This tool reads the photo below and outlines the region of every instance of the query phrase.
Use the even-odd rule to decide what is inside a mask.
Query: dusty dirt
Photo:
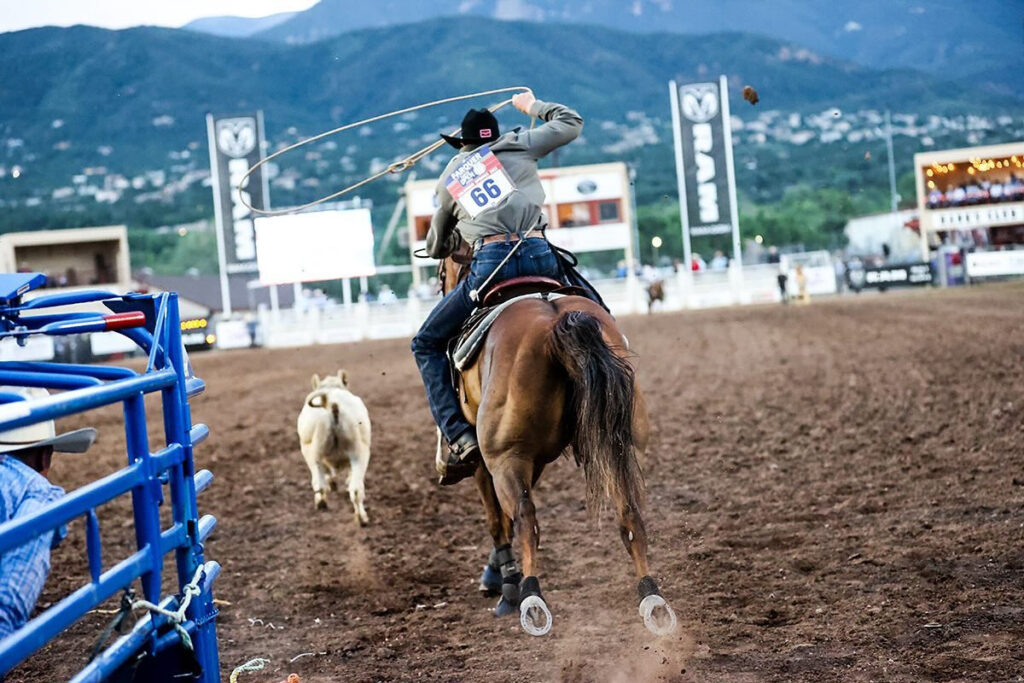
[[[1024,286],[1004,285],[961,291],[854,297],[801,307],[767,307],[633,317],[621,321],[638,355],[639,376],[651,409],[654,437],[646,460],[653,569],[680,620],[677,636],[659,642],[644,631],[637,613],[634,579],[610,514],[592,523],[584,509],[582,474],[566,459],[547,470],[538,490],[543,584],[556,623],[548,638],[530,638],[512,617],[496,621],[475,585],[490,545],[472,484],[441,490],[432,483],[433,432],[407,342],[399,340],[306,349],[197,354],[193,362],[210,389],[194,403],[194,417],[213,429],[196,460],[217,475],[199,505],[221,521],[207,552],[225,566],[215,593],[223,601],[219,623],[223,677],[250,657],[270,657],[268,670],[241,675],[240,683],[277,682],[296,671],[304,681],[411,681],[1020,680],[1024,667]],[[357,528],[346,500],[334,496],[329,512],[315,513],[307,472],[298,451],[293,424],[313,372],[325,373],[345,366],[373,418],[374,441],[367,490],[371,527]],[[10,681],[63,681],[76,669],[108,616],[91,615],[8,677]],[[117,410],[92,417],[106,435],[91,457],[57,462],[57,481],[71,488],[121,465]],[[67,592],[85,576],[80,522],[55,556],[43,604]],[[108,563],[132,549],[123,505],[102,512]]]

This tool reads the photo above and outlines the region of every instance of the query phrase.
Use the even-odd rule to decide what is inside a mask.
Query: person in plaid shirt
[[[0,525],[13,519],[34,513],[64,495],[64,490],[48,481],[53,452],[83,453],[93,444],[97,434],[95,429],[88,428],[57,435],[53,420],[0,433]],[[66,526],[55,529],[48,529],[32,540],[0,556],[0,640],[26,623],[42,590],[50,569],[50,551],[67,535]],[[48,395],[47,390],[1,387],[0,394],[5,398],[32,399]]]

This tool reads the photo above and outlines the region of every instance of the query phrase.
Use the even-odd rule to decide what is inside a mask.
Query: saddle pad
[[[550,293],[535,293],[518,296],[492,308],[475,320],[471,317],[472,327],[463,333],[452,355],[452,361],[457,370],[461,372],[471,363],[480,349],[491,325],[505,309],[517,302],[528,299],[540,299],[551,301],[565,296],[564,294]]]

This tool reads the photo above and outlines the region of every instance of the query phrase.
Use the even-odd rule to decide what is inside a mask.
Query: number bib
[[[446,186],[453,199],[461,205],[471,218],[475,218],[483,212],[498,206],[514,191],[515,187],[499,160],[486,144],[476,150],[447,177]]]

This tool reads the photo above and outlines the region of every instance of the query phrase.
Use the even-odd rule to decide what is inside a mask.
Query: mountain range
[[[450,16],[595,25],[633,32],[668,32],[688,35],[721,32],[754,33],[803,46],[817,53],[875,68],[914,68],[942,77],[968,79],[1009,95],[1024,93],[1024,72],[1021,68],[1023,0],[859,0],[853,4],[802,0],[534,0],[378,0],[372,3],[347,0],[323,0],[307,10],[290,16],[275,15],[268,26],[259,25],[256,20],[219,18],[217,24],[194,22],[185,28],[237,36],[244,35],[292,44],[313,42],[362,28],[386,27]]]
[[[1019,99],[995,96],[972,84],[954,83],[907,69],[877,70],[825,57],[801,47],[756,35],[728,33],[692,37],[666,33],[637,34],[596,27],[459,17],[379,29],[365,29],[315,43],[290,45],[253,39],[226,39],[190,31],[150,28],[115,31],[86,27],[46,28],[0,34],[0,137],[26,139],[39,149],[61,146],[69,157],[105,144],[115,157],[128,150],[166,152],[203,138],[204,113],[265,109],[270,136],[288,126],[310,133],[367,116],[451,95],[522,84],[531,85],[538,95],[570,102],[594,120],[621,120],[625,112],[635,110],[667,116],[667,82],[705,80],[727,73],[734,89],[753,84],[761,95],[761,108],[801,111],[860,107],[934,113],[953,111],[976,113],[1018,109]],[[497,41],[466,41],[465,35],[501,35]],[[463,104],[438,113],[455,117]]]

